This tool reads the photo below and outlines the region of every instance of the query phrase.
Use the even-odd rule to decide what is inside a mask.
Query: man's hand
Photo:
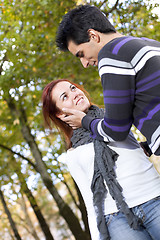
[[[83,117],[86,115],[84,112],[76,110],[65,108],[62,109],[62,110],[64,114],[59,115],[59,117],[60,119],[68,124],[74,129],[78,128],[82,126],[81,122]]]

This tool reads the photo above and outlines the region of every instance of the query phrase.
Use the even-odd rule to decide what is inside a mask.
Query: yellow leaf
[[[37,69],[34,67],[32,68],[33,72],[37,72]]]
[[[17,120],[14,120],[13,125],[19,125],[19,119],[15,119]]]

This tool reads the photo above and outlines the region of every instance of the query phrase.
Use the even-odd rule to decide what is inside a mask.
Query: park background
[[[42,91],[45,85],[54,79],[65,78],[80,84],[84,86],[92,97],[92,101],[97,104],[103,107],[103,99],[101,83],[97,68],[92,67],[84,69],[77,58],[68,53],[63,53],[58,50],[55,44],[55,38],[58,25],[61,20],[63,15],[78,4],[83,4],[87,2],[100,8],[110,20],[118,31],[123,34],[141,37],[142,36],[154,39],[160,41],[160,20],[158,15],[160,12],[159,1],[137,0],[123,0],[83,1],[65,0],[61,1],[57,0],[0,0],[0,103],[0,239],[3,240],[54,240],[88,240],[90,239],[86,216],[86,212],[83,200],[65,165],[65,147],[63,139],[55,128],[52,132],[44,128],[42,113],[41,108],[42,107],[41,100]],[[150,160],[154,163],[158,171],[160,171],[160,159],[153,156]],[[133,127],[131,128],[139,141],[145,140],[143,136]]]

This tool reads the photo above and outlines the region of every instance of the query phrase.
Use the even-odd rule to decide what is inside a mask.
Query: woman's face
[[[66,81],[62,81],[62,82],[57,83],[52,90],[52,99],[56,104],[57,107],[61,110],[63,109],[61,108],[66,108],[73,109],[85,112],[87,112],[90,106],[90,103],[88,99],[82,91],[74,85]]]

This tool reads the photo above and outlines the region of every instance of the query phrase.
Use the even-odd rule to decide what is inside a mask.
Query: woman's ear
[[[62,120],[61,118],[67,117],[66,116],[66,114],[62,113],[58,113],[57,112],[56,117]]]
[[[63,113],[57,113],[56,116],[58,118],[60,118],[62,114]]]

